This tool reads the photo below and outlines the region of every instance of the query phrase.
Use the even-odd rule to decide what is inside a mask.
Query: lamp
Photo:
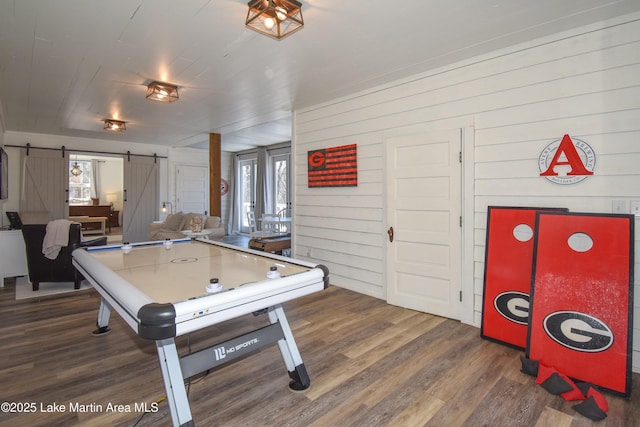
[[[167,211],[167,205],[169,205],[169,213],[173,213],[173,209],[172,204],[171,202],[162,202],[162,207],[161,209],[163,213],[166,213]]]
[[[79,165],[77,162],[77,158],[76,156],[76,160],[72,166],[71,170],[70,171],[71,175],[72,175],[76,177],[82,174],[82,170],[81,170]]]
[[[147,87],[146,98],[152,100],[168,103],[176,101],[179,99],[178,86],[167,83],[155,81],[152,81]]]
[[[246,26],[268,36],[276,39],[280,39],[303,27],[304,23],[301,11],[302,4],[295,0],[251,0],[248,4],[249,8],[246,21]]]
[[[123,121],[111,119],[105,119],[103,120],[104,124],[104,129],[107,130],[117,132],[121,132],[126,130],[126,123]]]
[[[106,200],[110,205],[110,209],[113,210],[114,210],[114,202],[118,201],[117,200],[117,194],[113,193],[107,193],[106,196]]]

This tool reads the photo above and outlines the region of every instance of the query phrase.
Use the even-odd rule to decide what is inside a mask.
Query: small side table
[[[110,210],[108,218],[109,218],[108,223],[109,227],[119,227],[119,211],[117,210]]]
[[[83,225],[87,223],[98,223],[101,227],[98,229],[86,229],[82,231],[83,235],[88,234],[98,234],[105,235],[106,231],[107,221],[110,219],[107,217],[98,217],[76,216],[70,216],[68,219],[71,221],[78,222]],[[109,223],[109,234],[111,231],[111,227]]]
[[[4,287],[4,281],[5,277],[15,277],[28,275],[26,256],[26,251],[24,241],[21,230],[0,230],[0,253],[3,253],[0,257],[0,287]]]
[[[250,240],[248,244],[249,248],[266,252],[270,252],[282,255],[284,250],[291,248],[291,238],[290,234],[285,236],[281,236],[260,238],[255,238]]]

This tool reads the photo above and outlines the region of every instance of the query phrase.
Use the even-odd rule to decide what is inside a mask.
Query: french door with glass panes
[[[273,190],[274,198],[273,196],[274,212],[280,214],[280,216],[291,217],[291,209],[292,205],[291,200],[291,193],[290,189],[291,185],[290,154],[276,154],[271,157]]]
[[[240,199],[240,210],[238,214],[240,215],[239,221],[241,233],[250,233],[247,212],[255,210],[256,192],[256,182],[257,162],[255,158],[250,159],[243,159],[239,160],[238,176]]]

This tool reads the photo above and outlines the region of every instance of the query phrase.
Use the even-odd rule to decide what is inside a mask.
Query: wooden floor
[[[188,393],[196,426],[406,426],[640,426],[640,377],[634,374],[632,401],[606,394],[610,407],[608,419],[596,424],[575,412],[570,404],[535,385],[532,378],[519,372],[521,352],[479,338],[479,329],[451,320],[390,306],[379,300],[332,286],[325,291],[284,305],[312,383],[310,390],[298,394],[288,391],[286,370],[276,347],[270,347],[191,382]],[[76,425],[99,426],[164,426],[171,425],[154,343],[138,338],[116,313],[112,314],[111,333],[102,337],[91,336],[100,300],[92,289],[54,297],[14,301],[14,284],[0,288],[0,402],[35,403],[35,413],[0,413],[0,426],[31,426]],[[248,316],[221,324],[211,330],[176,339],[181,354],[238,334],[250,328],[266,324],[265,316]],[[157,412],[143,414],[135,405],[152,408],[159,399]],[[67,412],[42,412],[56,403]]]

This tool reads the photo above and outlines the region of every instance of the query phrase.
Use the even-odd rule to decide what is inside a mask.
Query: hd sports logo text
[[[564,185],[577,183],[594,174],[596,158],[593,149],[585,142],[565,134],[563,138],[552,142],[543,150],[539,158],[539,163],[540,175],[555,183]]]
[[[258,338],[253,338],[249,340],[236,345],[232,345],[228,347],[222,346],[217,347],[213,349],[216,361],[222,360],[229,354],[233,353],[238,352],[259,343]]]

